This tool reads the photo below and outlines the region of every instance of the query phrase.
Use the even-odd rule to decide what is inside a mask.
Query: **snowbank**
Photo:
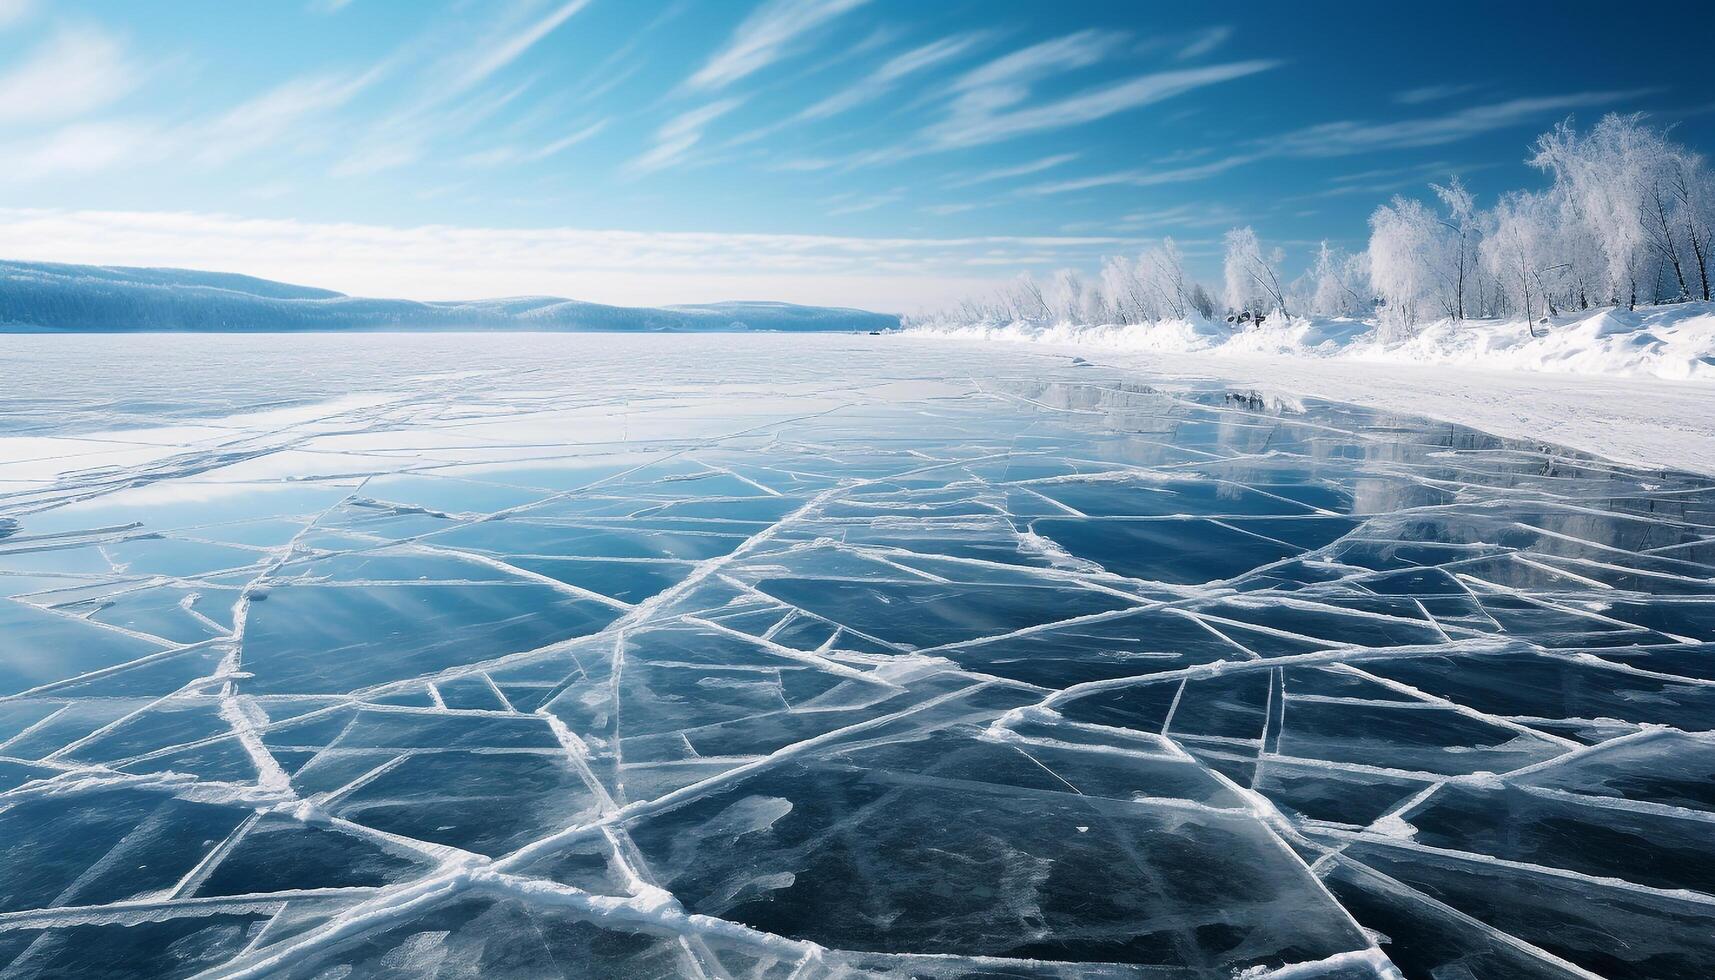
[[[1402,343],[1380,340],[1374,322],[1344,318],[1294,318],[1245,329],[1203,321],[1170,321],[1151,325],[1103,326],[1016,324],[997,326],[919,323],[905,329],[909,335],[1054,344],[1117,351],[1255,356],[1290,356],[1423,365],[1438,364],[1468,368],[1715,381],[1715,303],[1699,302],[1628,311],[1609,309],[1559,316],[1535,325],[1535,338],[1525,322],[1489,320],[1437,321]]]

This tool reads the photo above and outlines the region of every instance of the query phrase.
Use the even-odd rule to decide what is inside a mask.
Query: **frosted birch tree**
[[[1252,227],[1246,227],[1229,230],[1224,237],[1223,281],[1224,285],[1223,299],[1232,312],[1256,314],[1278,309],[1283,315],[1287,315],[1287,304],[1278,267],[1283,255],[1278,248],[1266,256]]]

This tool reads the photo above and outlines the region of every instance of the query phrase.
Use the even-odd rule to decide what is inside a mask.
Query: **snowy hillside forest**
[[[624,307],[544,296],[439,302],[367,298],[236,274],[179,269],[94,266],[0,260],[0,332],[260,331],[464,330],[674,332],[707,331],[873,331],[898,327],[898,316],[844,308],[807,306],[777,302],[731,302],[661,307]]]
[[[1205,286],[1187,275],[1180,250],[1170,238],[1137,256],[1107,258],[1094,279],[1063,269],[1045,283],[1025,274],[994,295],[968,298],[949,310],[912,320],[914,327],[945,328],[1026,325],[1117,326],[1224,321],[1237,330],[1304,317],[1363,319],[1377,342],[1405,344],[1433,325],[1478,320],[1510,321],[1531,334],[1591,309],[1710,300],[1715,184],[1706,161],[1640,115],[1609,114],[1586,132],[1567,119],[1536,140],[1527,161],[1547,177],[1547,187],[1509,192],[1485,206],[1453,175],[1421,197],[1396,196],[1371,214],[1367,249],[1351,255],[1324,242],[1296,277],[1283,268],[1284,252],[1263,242],[1249,226],[1225,233],[1221,282]]]

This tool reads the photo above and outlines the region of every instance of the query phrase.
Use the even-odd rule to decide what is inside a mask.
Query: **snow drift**
[[[1337,317],[1270,317],[1262,326],[1221,324],[1195,318],[1130,325],[1083,326],[1066,323],[963,324],[942,319],[912,322],[905,332],[919,336],[1079,345],[1097,349],[1168,353],[1206,353],[1212,355],[1269,355],[1417,364],[1439,364],[1473,368],[1715,381],[1715,303],[1697,302],[1629,311],[1610,308],[1551,317],[1533,324],[1518,320],[1440,320],[1428,324],[1408,339],[1390,341],[1374,320]]]

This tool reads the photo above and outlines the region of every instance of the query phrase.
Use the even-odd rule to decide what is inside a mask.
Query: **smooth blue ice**
[[[888,338],[525,336],[14,337],[0,409],[0,977],[880,977],[1690,977],[1715,973],[1715,485],[1423,420],[1202,382],[1116,373],[1057,356]]]

